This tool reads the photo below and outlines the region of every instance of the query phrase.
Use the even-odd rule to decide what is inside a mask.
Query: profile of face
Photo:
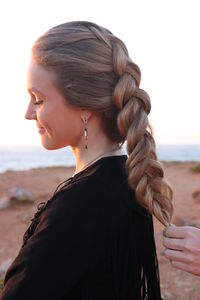
[[[47,71],[41,66],[37,64],[32,60],[29,65],[27,75],[27,89],[30,95],[30,99],[26,113],[25,118],[29,120],[35,120],[37,125],[43,147],[49,150],[59,149],[68,146],[77,146],[83,134],[83,128],[84,124],[82,119],[83,117],[81,108],[72,107],[53,84],[56,75],[52,72]]]

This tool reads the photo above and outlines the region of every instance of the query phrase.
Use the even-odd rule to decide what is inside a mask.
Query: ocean
[[[50,151],[46,150],[42,147],[0,147],[0,171],[1,173],[7,170],[26,170],[32,168],[44,167],[53,166],[75,166],[75,159],[72,152],[70,147],[63,148],[58,150],[52,150]],[[200,145],[157,145],[157,152],[159,160],[164,161],[200,161]],[[124,149],[126,153],[126,149],[124,145]]]

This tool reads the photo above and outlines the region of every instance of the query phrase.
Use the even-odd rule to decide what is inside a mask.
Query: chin
[[[47,150],[56,150],[66,147],[66,145],[62,145],[58,144],[48,141],[49,142],[42,140],[41,143],[43,147]]]

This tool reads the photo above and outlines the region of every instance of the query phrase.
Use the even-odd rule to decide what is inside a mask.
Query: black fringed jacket
[[[159,279],[153,229],[152,216],[136,202],[134,194],[128,186],[127,179],[127,174],[125,169],[126,155],[102,157],[92,165],[65,181],[61,187],[56,191],[51,199],[45,203],[41,204],[24,236],[23,244],[17,256],[7,272],[5,279],[5,285],[0,300],[117,300],[132,300],[149,299],[153,300],[162,299],[160,293]]]

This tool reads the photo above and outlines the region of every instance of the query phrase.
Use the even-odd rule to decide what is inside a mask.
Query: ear
[[[91,111],[89,111],[85,109],[81,109],[81,118],[83,121],[83,123],[86,119],[88,121],[93,114],[93,112]]]

